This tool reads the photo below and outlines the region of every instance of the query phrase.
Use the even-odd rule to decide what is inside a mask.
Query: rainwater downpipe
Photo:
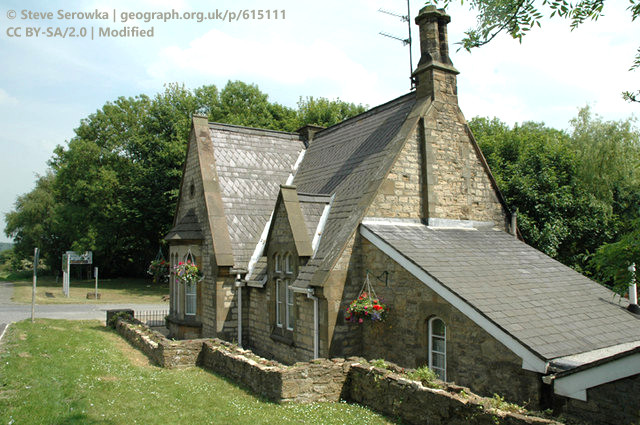
[[[635,280],[636,272],[636,266],[633,262],[628,269],[631,273],[631,279],[629,285],[629,305],[627,308],[629,311],[635,314],[640,314],[640,307],[638,304],[637,291],[636,278]]]
[[[319,321],[318,314],[318,297],[314,296],[314,288],[307,288],[307,298],[313,300],[314,304],[314,337],[313,341],[314,347],[314,359],[317,359],[319,356],[319,324],[318,319]]]
[[[238,323],[237,332],[238,346],[242,348],[242,287],[245,285],[241,278],[241,273],[236,274],[235,286],[237,289],[238,313]]]

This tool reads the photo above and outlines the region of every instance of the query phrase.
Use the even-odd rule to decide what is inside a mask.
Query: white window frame
[[[283,326],[281,315],[282,309],[282,280],[280,279],[276,279],[276,290],[275,288],[276,294],[276,326],[280,328],[284,327]]]
[[[185,285],[185,315],[192,316],[196,316],[197,304],[197,283],[192,282]]]
[[[286,282],[286,324],[287,330],[293,330],[295,321],[294,312],[295,299],[295,295],[291,287],[291,283],[288,279]]]
[[[438,317],[432,317],[428,323],[428,354],[429,368],[436,373],[441,380],[446,381],[446,367],[447,363],[446,358],[446,340],[447,326],[444,320]],[[441,321],[444,327],[444,335],[433,335],[433,323],[437,320]],[[433,354],[438,354],[443,356],[444,362],[444,368],[436,367],[434,365],[433,358]],[[438,339],[443,341],[444,347],[444,352],[434,350],[433,346],[433,342],[434,338]]]

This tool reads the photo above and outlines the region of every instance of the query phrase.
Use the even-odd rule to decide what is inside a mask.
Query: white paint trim
[[[312,258],[314,258],[322,236],[331,208],[333,201],[335,197],[335,193],[331,198],[329,202],[325,207],[322,214],[317,226],[312,243],[312,249],[313,253]]]
[[[368,225],[366,224],[375,225],[383,225],[406,226],[411,226],[415,227],[420,226],[424,226],[424,223],[418,219],[402,218],[382,218],[368,217],[363,220],[361,224]]]
[[[364,237],[421,281],[440,296],[473,321],[501,343],[517,355],[523,360],[522,369],[547,374],[548,363],[543,360],[505,331],[499,327],[452,291],[436,280],[421,268],[409,260],[397,250],[367,228],[361,225],[360,232]]]
[[[247,272],[246,276],[251,276],[254,268],[259,259],[263,256],[264,248],[266,244],[266,241],[273,217],[274,211],[272,211],[270,216],[264,227],[263,231],[257,244],[251,257],[247,267]]]
[[[291,185],[292,184],[298,168],[304,157],[306,151],[304,148],[300,153],[292,169],[292,171],[287,179],[286,183],[284,184],[289,185]]]
[[[635,375],[640,373],[640,352],[632,355],[624,357],[581,371],[564,376],[558,377],[554,380],[554,391],[556,394],[584,401],[587,401],[587,389],[620,379]]]

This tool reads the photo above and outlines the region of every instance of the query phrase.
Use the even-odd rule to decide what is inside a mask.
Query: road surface
[[[75,320],[92,319],[105,320],[106,316],[106,310],[126,308],[136,311],[143,310],[168,310],[169,306],[168,303],[159,303],[155,304],[59,304],[35,305],[35,314],[36,318],[46,318]],[[1,336],[6,325],[12,322],[23,320],[31,317],[31,305],[16,304],[11,301],[11,297],[13,292],[13,285],[9,282],[0,282],[0,334]]]

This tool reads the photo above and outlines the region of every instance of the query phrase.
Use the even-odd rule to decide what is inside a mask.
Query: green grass
[[[55,276],[38,276],[37,283],[36,304],[96,303],[162,303],[162,296],[168,296],[169,292],[168,284],[159,285],[151,283],[150,279],[121,278],[115,279],[99,279],[98,291],[102,297],[98,300],[91,300],[86,298],[88,292],[94,292],[95,280],[71,280],[70,291],[70,298],[65,297],[62,291],[62,279],[59,278],[57,284]],[[17,303],[30,304],[32,295],[32,272],[5,272],[0,274],[0,280],[10,281],[14,283],[14,290],[12,300]],[[47,297],[46,292],[53,294],[53,298]]]
[[[102,424],[106,425],[127,424],[335,424],[389,424],[386,419],[362,407],[343,403],[329,403],[277,405],[260,399],[222,378],[198,368],[169,370],[150,365],[144,356],[127,344],[116,334],[94,321],[37,320],[35,324],[25,321],[14,324],[9,328],[0,347],[0,424]]]

